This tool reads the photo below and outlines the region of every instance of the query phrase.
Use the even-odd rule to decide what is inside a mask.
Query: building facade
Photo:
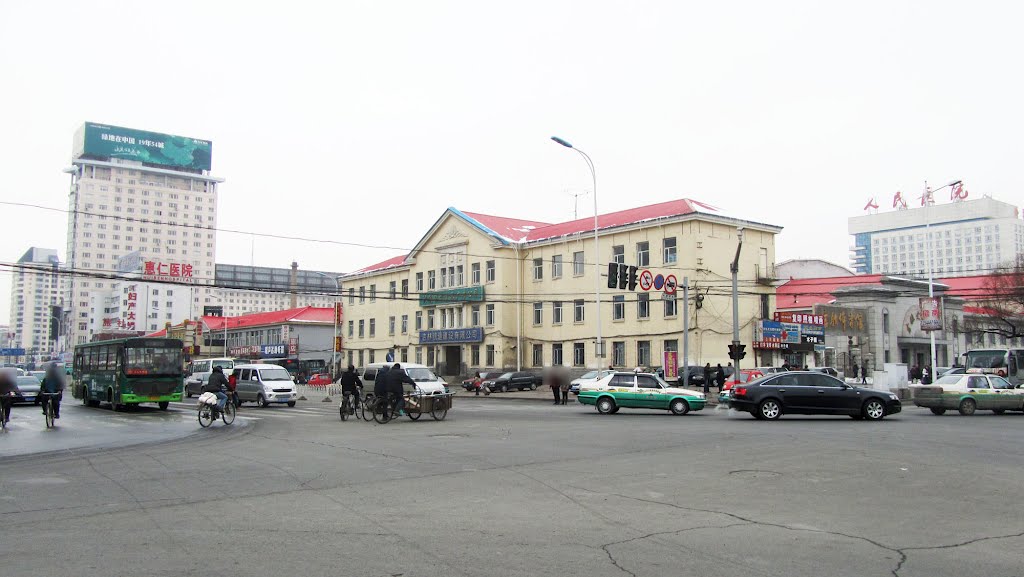
[[[38,361],[57,356],[63,351],[66,345],[59,329],[65,321],[62,305],[62,267],[56,250],[32,247],[18,261],[18,266],[12,275],[9,331],[13,334],[11,348],[25,349],[27,353]]]
[[[71,175],[67,245],[68,268],[74,272],[66,286],[71,319],[68,328],[73,343],[87,342],[92,337],[95,324],[90,322],[90,310],[108,297],[116,282],[108,278],[118,272],[120,258],[136,254],[145,267],[142,277],[144,281],[168,281],[204,287],[192,291],[193,305],[198,305],[205,296],[210,294],[215,268],[218,185],[224,181],[211,175],[212,145],[209,141],[86,122],[76,133],[73,142],[72,167],[65,171]]]
[[[592,218],[554,224],[465,212],[452,208],[442,213],[411,252],[343,276],[345,361],[357,366],[384,361],[390,351],[397,361],[428,364],[444,375],[465,375],[477,370],[535,369],[556,364],[582,369],[610,365],[621,368],[661,366],[664,351],[677,351],[682,362],[683,306],[689,306],[689,363],[726,363],[732,328],[730,265],[737,248],[737,227],[744,229],[739,268],[742,285],[739,313],[743,342],[750,343],[748,328],[771,307],[774,292],[768,272],[774,266],[775,238],[781,227],[727,217],[708,205],[684,199],[598,216],[600,237],[596,251]],[[681,290],[666,296],[665,290],[607,289],[608,263],[633,265],[663,279],[671,274],[679,285],[688,277],[692,302],[684,304]],[[598,318],[595,281],[601,283],[600,324],[605,355],[599,359],[596,346]]]
[[[248,313],[273,311],[306,307],[334,307],[338,285],[334,279],[341,277],[340,273],[300,270],[297,263],[292,262],[292,268],[279,268],[221,264],[215,265],[215,281],[218,289],[215,295],[204,296],[203,308],[222,306],[221,315],[236,316]]]
[[[857,273],[900,275],[926,277],[930,259],[934,276],[955,276],[987,274],[1024,251],[1024,223],[1016,206],[985,197],[976,199],[875,213],[849,218],[848,231],[854,238],[851,266]]]
[[[229,356],[240,359],[270,361],[286,366],[293,373],[304,372],[308,374],[327,371],[331,364],[333,353],[334,329],[334,308],[306,307],[228,317],[203,317],[201,333],[202,337],[201,357]]]

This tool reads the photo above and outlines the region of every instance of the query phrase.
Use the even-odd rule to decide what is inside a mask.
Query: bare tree
[[[994,334],[1010,339],[1024,337],[1024,254],[1019,254],[1015,260],[1000,267],[985,281],[983,291],[975,301],[980,310],[978,314],[966,322],[965,332],[976,334]]]

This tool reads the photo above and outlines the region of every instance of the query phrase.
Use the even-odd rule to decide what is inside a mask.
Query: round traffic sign
[[[657,274],[654,278],[654,289],[658,290],[662,290],[665,283],[665,277],[661,274]]]
[[[648,291],[651,289],[654,282],[654,277],[650,270],[643,270],[639,278],[639,282],[640,286],[644,291]]]
[[[677,280],[675,275],[669,274],[665,279],[664,292],[667,294],[675,294],[677,290]]]

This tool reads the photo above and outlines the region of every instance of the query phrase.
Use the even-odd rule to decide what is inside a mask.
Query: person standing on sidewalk
[[[561,396],[561,405],[567,405],[568,396],[571,385],[571,381],[569,371],[563,366],[556,367],[557,378],[559,385]]]
[[[553,367],[549,367],[545,369],[542,377],[544,382],[552,391],[554,402],[552,403],[556,405],[560,404],[560,387]]]
[[[706,396],[709,392],[710,383],[712,378],[712,368],[708,362],[704,368],[703,375],[703,391]]]

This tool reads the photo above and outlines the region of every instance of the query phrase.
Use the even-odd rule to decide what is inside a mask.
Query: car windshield
[[[967,354],[967,368],[1002,368],[1006,366],[1006,351],[972,351]]]
[[[594,379],[598,377],[598,371],[590,371],[586,373],[579,377],[581,379]]]
[[[32,376],[18,376],[17,379],[17,384],[19,387],[26,386],[34,387],[40,385],[40,381],[36,377]]]
[[[182,360],[180,348],[172,347],[128,347],[126,351],[126,359],[125,374],[130,377],[137,376],[182,376]]]
[[[405,371],[411,379],[416,382],[429,382],[436,381],[437,379],[433,372],[425,368],[409,368]]]
[[[508,372],[501,375],[497,378],[506,379],[511,379],[514,373],[512,372]]]
[[[292,378],[289,372],[285,368],[276,368],[260,369],[259,373],[262,381],[292,381]]]
[[[213,369],[219,367],[223,369],[231,369],[234,365],[233,361],[229,360],[224,360],[220,361],[214,361],[212,365]]]
[[[950,385],[958,383],[963,377],[962,375],[948,375],[939,378],[935,382],[935,384],[942,385]]]
[[[649,376],[653,377],[659,384],[662,388],[670,388],[671,386],[659,376],[653,373],[649,375]]]

